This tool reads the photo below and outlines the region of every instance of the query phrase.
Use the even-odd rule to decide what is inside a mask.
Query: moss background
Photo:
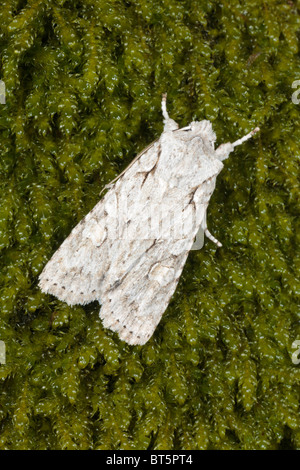
[[[292,82],[300,78],[299,41],[300,22],[298,1],[126,0],[3,0],[0,9],[0,77],[6,84],[6,105],[0,105],[0,245],[1,253],[0,286],[0,339],[6,343],[7,361],[0,366],[0,449],[300,449],[300,366],[292,363],[293,341],[300,338],[299,311],[297,307],[299,260],[299,197],[298,174],[300,131],[300,105],[292,104]],[[161,93],[167,91],[170,116],[184,126],[194,119],[211,119],[220,143],[235,140],[258,124],[262,132],[230,155],[220,176],[209,208],[208,221],[211,232],[224,244],[219,250],[208,239],[202,251],[191,252],[175,295],[152,339],[143,347],[130,347],[100,324],[98,303],[70,308],[55,298],[41,293],[37,286],[37,275],[70,231],[99,199],[99,191],[130,162],[136,153],[160,135],[163,126],[160,108]]]

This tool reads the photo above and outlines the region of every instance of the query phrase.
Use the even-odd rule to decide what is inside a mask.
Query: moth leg
[[[207,237],[208,238],[213,242],[219,247],[222,247],[221,241],[220,243],[209,231],[207,227],[206,227],[204,231],[204,232]]]
[[[222,245],[210,232],[207,227],[206,218],[206,211],[201,224],[201,227],[205,234],[207,238],[208,238],[213,242],[219,247],[222,247]]]
[[[162,113],[164,118],[164,132],[167,131],[171,131],[175,130],[179,128],[179,126],[174,120],[169,117],[166,106],[167,93],[164,93],[162,96],[162,101],[161,105],[162,109]]]
[[[194,242],[191,248],[191,250],[199,250],[203,247],[204,243],[204,234],[219,247],[223,246],[222,245],[210,232],[207,227],[206,218],[206,211],[205,213],[199,229],[196,235],[195,241]]]

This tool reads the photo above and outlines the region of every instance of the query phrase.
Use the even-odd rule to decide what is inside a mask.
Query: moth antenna
[[[169,117],[166,106],[167,93],[163,93],[165,94],[162,94],[162,103],[161,101],[162,112],[164,119],[164,131],[170,131],[175,130],[179,128],[179,126],[174,120]]]
[[[249,133],[243,137],[239,139],[233,143],[232,144],[233,147],[240,145],[255,135],[260,129],[261,128],[257,127],[254,129]]]
[[[161,105],[162,109],[162,113],[165,120],[169,120],[170,119],[167,111],[166,104],[167,97],[167,93],[163,93],[162,96],[162,101]]]

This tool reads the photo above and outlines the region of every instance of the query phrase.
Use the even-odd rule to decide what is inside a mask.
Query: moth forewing
[[[52,294],[71,305],[82,304],[97,300],[101,303],[100,315],[104,326],[118,333],[120,338],[130,344],[145,344],[153,334],[175,290],[189,251],[195,248],[195,238],[199,249],[203,244],[204,234],[217,244],[222,245],[209,233],[206,222],[206,213],[208,204],[215,187],[216,177],[223,167],[222,162],[236,146],[250,138],[257,129],[233,144],[225,144],[214,150],[215,137],[210,121],[193,122],[185,128],[178,129],[178,124],[169,118],[166,107],[166,95],[161,102],[164,119],[164,130],[160,137],[140,153],[122,173],[109,184],[107,193],[72,231],[44,268],[39,278],[39,285],[42,291]]]
[[[145,148],[138,154],[136,156],[124,170],[111,181],[111,182],[104,186],[105,187],[101,190],[100,195],[102,194],[105,189],[110,189],[111,186],[121,177],[129,170],[136,161],[140,159],[140,157],[146,153],[147,151],[153,147],[155,143],[157,143],[159,139],[157,139],[154,141]]]

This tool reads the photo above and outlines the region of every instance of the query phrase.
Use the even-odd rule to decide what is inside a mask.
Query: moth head
[[[211,122],[206,120],[199,121],[194,121],[190,123],[187,127],[177,130],[185,133],[185,140],[190,140],[198,137],[201,138],[205,145],[214,150],[214,145],[216,141],[216,135],[213,130]]]
[[[194,121],[190,123],[191,131],[193,134],[201,136],[204,140],[208,140],[212,142],[216,142],[216,135],[213,130],[211,122],[207,120],[203,120],[199,122],[198,121]]]

